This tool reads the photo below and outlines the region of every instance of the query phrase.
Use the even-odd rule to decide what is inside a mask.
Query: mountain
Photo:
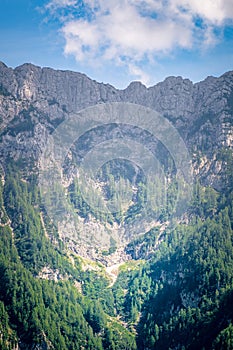
[[[47,131],[66,118],[69,113],[75,113],[83,109],[100,103],[113,102],[130,102],[148,107],[167,117],[178,130],[190,148],[196,148],[198,153],[196,157],[201,157],[203,176],[209,172],[209,168],[213,167],[212,161],[213,157],[220,145],[232,147],[232,126],[233,72],[226,73],[219,78],[209,77],[202,82],[194,84],[190,80],[179,77],[170,77],[153,87],[147,88],[139,82],[133,82],[124,90],[118,90],[110,85],[93,81],[83,74],[66,71],[58,71],[48,68],[42,68],[29,64],[25,64],[13,70],[1,63],[0,67],[1,95],[1,129],[8,125],[17,129],[24,117],[28,124],[32,120],[32,126],[38,129],[35,135],[35,143],[28,135],[25,141],[25,152],[21,155],[38,158]],[[23,142],[18,143],[17,138],[3,137],[3,146],[1,150],[2,157],[8,157],[8,146],[17,158],[17,151],[22,150]],[[215,169],[212,182],[217,185],[218,170]],[[31,145],[28,148],[26,142]],[[19,130],[23,135],[23,130]],[[221,165],[219,169],[221,174]]]
[[[1,209],[0,220],[1,243],[0,248],[0,348],[6,349],[233,349],[232,303],[233,239],[232,149],[233,145],[233,72],[228,72],[218,78],[210,77],[194,85],[190,80],[179,77],[169,77],[157,85],[147,88],[139,82],[133,82],[124,90],[118,90],[108,84],[99,83],[80,73],[41,68],[28,63],[13,69],[0,62],[0,166],[1,172],[0,205]],[[87,157],[85,172],[96,164],[93,159],[101,157],[105,146],[113,149],[103,161],[94,180],[82,178],[82,161]],[[158,172],[155,177],[146,181],[144,177],[152,164]],[[114,210],[101,210],[109,205],[121,204]],[[65,155],[59,162],[59,153],[67,148]],[[152,196],[154,200],[149,210],[145,211]],[[109,112],[117,114],[117,118],[109,117]],[[121,150],[124,156],[116,159]],[[179,213],[178,204],[182,207]]]

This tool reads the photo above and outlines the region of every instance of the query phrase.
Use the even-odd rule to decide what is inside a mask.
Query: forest
[[[226,191],[221,192],[196,181],[191,202],[187,206],[187,220],[179,222],[175,228],[166,228],[159,246],[156,241],[160,231],[156,227],[130,242],[125,249],[133,259],[121,265],[116,282],[112,286],[103,267],[91,270],[82,269],[82,259],[66,249],[66,244],[59,237],[55,228],[47,217],[42,204],[36,175],[32,172],[25,176],[20,163],[11,161],[8,166],[0,185],[0,205],[1,209],[0,234],[0,346],[1,350],[14,349],[18,343],[21,349],[34,349],[37,345],[42,349],[68,350],[73,349],[139,350],[154,349],[182,349],[229,350],[233,348],[233,233],[233,198],[232,183],[230,178]],[[76,182],[70,187],[70,201],[84,218],[90,209],[83,202]],[[52,272],[50,278],[41,278],[41,271],[48,267]],[[126,216],[120,217],[105,218],[106,221],[116,220],[129,220],[130,208]],[[165,217],[169,216],[168,208]]]

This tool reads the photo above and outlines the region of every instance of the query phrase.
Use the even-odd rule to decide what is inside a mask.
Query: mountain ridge
[[[96,83],[106,85],[115,88],[116,90],[123,91],[127,89],[131,84],[136,84],[144,86],[146,89],[150,89],[154,87],[159,84],[163,83],[166,80],[175,79],[179,78],[178,79],[186,80],[192,83],[192,85],[196,85],[201,83],[207,80],[219,79],[224,77],[225,76],[233,73],[233,70],[230,70],[223,73],[217,76],[211,75],[206,76],[205,78],[199,81],[195,82],[186,77],[182,77],[181,75],[176,75],[178,76],[173,75],[165,77],[162,81],[158,81],[158,82],[152,85],[147,86],[144,84],[139,80],[134,80],[129,83],[125,88],[117,88],[112,84],[101,82],[94,79],[93,79],[86,74],[81,72],[75,71],[68,69],[64,69],[54,68],[47,66],[41,66],[28,62],[23,63],[13,68],[2,61],[0,61],[0,67],[6,68],[14,71],[26,66],[42,70],[44,69],[48,69],[55,72],[57,71],[60,72],[66,72],[75,73],[75,74],[84,76]]]
[[[220,144],[232,147],[233,143],[232,136],[232,115],[233,105],[232,101],[233,91],[233,71],[227,72],[218,78],[208,77],[200,83],[193,84],[190,80],[179,77],[169,77],[152,87],[147,88],[138,82],[132,82],[125,90],[118,90],[109,84],[97,83],[81,73],[55,70],[48,68],[41,68],[28,63],[13,69],[2,64],[0,68],[1,103],[0,107],[1,125],[2,129],[18,115],[27,110],[29,115],[33,115],[33,121],[38,124],[38,128],[42,129],[45,125],[45,134],[48,127],[52,128],[67,117],[71,113],[75,113],[81,110],[99,103],[114,102],[129,102],[143,105],[156,111],[166,117],[175,126],[190,149],[196,144],[200,153],[205,143],[209,144],[208,149],[210,161]],[[205,134],[205,139],[200,140],[202,132],[207,127],[209,132]]]
[[[148,88],[137,82],[132,82],[125,90],[118,90],[110,85],[95,82],[81,73],[40,68],[27,64],[13,69],[0,64],[0,279],[0,348],[7,350],[29,350],[34,349],[79,350],[184,350],[230,350],[233,345],[233,316],[232,312],[233,268],[232,230],[233,226],[233,155],[233,72],[224,73],[220,78],[209,77],[199,84],[180,77],[169,77],[163,82]],[[100,141],[105,141],[117,134],[123,137],[133,137],[129,126],[112,125],[89,132],[82,140],[81,145],[73,145],[61,169],[62,183],[47,189],[55,200],[68,199],[68,205],[79,218],[79,230],[86,226],[91,237],[95,237],[102,232],[112,238],[111,233],[123,228],[128,236],[124,246],[117,247],[114,239],[110,240],[110,245],[86,246],[83,240],[71,240],[73,225],[59,228],[48,215],[38,179],[41,168],[40,160],[49,138],[70,115],[88,107],[112,102],[135,103],[156,111],[177,130],[191,156],[194,176],[193,195],[180,218],[173,217],[173,206],[177,193],[175,168],[169,163],[165,177],[171,185],[166,193],[168,200],[152,227],[138,235],[134,234],[134,224],[140,216],[140,209],[144,199],[144,189],[140,172],[127,164],[115,163],[105,168],[95,184],[109,198],[119,190],[124,191],[130,186],[129,180],[138,176],[140,181],[133,182],[134,197],[128,206],[114,215],[106,215],[88,206],[80,192],[74,164],[80,153],[88,151],[88,142],[95,146]],[[160,154],[161,159],[169,155],[148,132],[133,128],[137,141]],[[157,194],[163,194],[161,183],[156,181]],[[118,177],[119,172],[124,169],[126,176]],[[113,186],[106,187],[108,178]]]

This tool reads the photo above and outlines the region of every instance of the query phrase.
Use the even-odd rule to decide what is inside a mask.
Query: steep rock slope
[[[107,102],[130,102],[148,107],[156,111],[169,120],[178,131],[186,144],[192,159],[194,173],[204,185],[210,185],[219,190],[229,188],[232,180],[230,156],[233,143],[233,72],[226,73],[219,78],[209,77],[199,83],[193,84],[190,80],[179,77],[169,77],[157,85],[147,88],[139,82],[133,82],[124,90],[118,90],[108,84],[99,83],[90,79],[86,75],[69,71],[60,71],[49,68],[41,68],[28,63],[13,69],[8,67],[1,62],[0,67],[0,103],[1,141],[0,145],[1,165],[4,170],[9,159],[19,160],[23,162],[25,171],[38,171],[40,157],[46,144],[49,134],[53,133],[57,126],[69,117],[69,115],[88,107]],[[94,231],[114,233],[120,226],[119,222],[109,229],[93,217],[87,214],[86,221],[90,223],[90,235],[94,235]],[[72,160],[66,169],[72,178]],[[84,256],[87,249],[79,248],[78,253]],[[73,227],[69,227],[69,232],[78,231]],[[94,134],[93,138],[98,140],[98,135]],[[140,134],[138,139],[142,141],[143,137]],[[130,134],[126,128],[125,135]],[[95,254],[88,252],[88,256]],[[68,182],[66,177],[63,182]],[[126,232],[129,228],[124,228]]]
[[[1,166],[0,197],[0,346],[4,349],[93,349],[200,349],[232,349],[232,316],[233,264],[232,231],[233,223],[232,196],[233,86],[233,72],[229,72],[218,78],[208,77],[205,81],[195,84],[180,77],[170,77],[155,86],[147,88],[138,82],[133,82],[124,90],[120,91],[109,85],[97,83],[82,74],[37,67],[28,64],[12,69],[0,63],[0,162]],[[60,234],[43,209],[38,188],[37,178],[40,157],[49,136],[69,115],[87,107],[107,102],[130,102],[150,107],[165,116],[177,129],[184,140],[192,157],[195,174],[205,188],[197,181],[194,187],[194,196],[185,216],[175,230],[170,230],[165,217],[149,231],[133,240],[120,250],[103,251],[97,254],[79,242],[75,245]],[[99,230],[110,232],[122,226],[122,217],[108,218],[104,224],[81,200],[74,181],[71,193],[82,223],[90,228],[90,233],[94,235]],[[124,220],[129,220],[138,210],[133,206]],[[71,162],[67,162],[68,169],[72,174]],[[79,256],[94,259],[94,262]],[[127,128],[124,136],[131,132]]]
[[[197,150],[204,153],[210,162],[214,151],[222,145],[232,147],[233,77],[233,72],[226,73],[219,78],[210,77],[199,83],[193,84],[190,80],[179,77],[170,77],[154,86],[147,88],[138,82],[133,82],[124,90],[117,90],[113,86],[93,81],[83,74],[67,71],[58,71],[48,68],[41,68],[29,64],[25,64],[13,70],[0,63],[0,105],[1,127],[4,135],[3,139],[4,149],[10,144],[16,142],[22,148],[23,129],[19,127],[21,138],[16,131],[14,136],[3,130],[13,120],[11,128],[19,124],[21,120],[29,123],[30,116],[35,129],[35,136],[40,135],[36,140],[37,146],[32,147],[32,152],[40,149],[46,135],[42,135],[50,128],[56,125],[65,118],[68,114],[99,103],[120,101],[140,104],[155,110],[168,118],[179,131],[191,150]]]

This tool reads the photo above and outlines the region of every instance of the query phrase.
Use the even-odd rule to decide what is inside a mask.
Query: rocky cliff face
[[[133,82],[124,90],[119,90],[108,84],[99,83],[90,79],[86,75],[69,71],[60,71],[49,68],[41,68],[28,63],[14,69],[7,67],[4,63],[0,63],[0,124],[1,128],[0,141],[0,161],[3,169],[10,158],[25,160],[25,166],[36,167],[49,135],[60,123],[68,118],[69,114],[97,104],[108,102],[131,102],[151,108],[164,116],[176,127],[186,144],[192,157],[194,171],[203,183],[220,189],[227,185],[224,181],[224,174],[230,171],[228,162],[218,155],[222,152],[232,152],[233,142],[233,71],[226,73],[219,78],[209,77],[199,83],[193,84],[190,80],[179,77],[169,77],[157,85],[147,88],[139,82]],[[96,224],[92,222],[93,230],[97,228]],[[98,226],[98,230],[107,229]]]
[[[35,130],[35,137],[40,134],[39,141],[43,142],[42,130],[47,130],[67,117],[68,113],[75,112],[98,103],[122,101],[136,103],[153,109],[166,116],[177,128],[191,149],[207,148],[209,153],[221,145],[233,147],[232,134],[233,90],[233,72],[226,73],[219,78],[209,77],[199,83],[193,84],[190,80],[179,77],[169,77],[157,85],[147,88],[139,82],[133,82],[124,90],[117,90],[111,85],[99,83],[90,79],[86,75],[69,71],[58,71],[48,68],[42,68],[29,64],[25,64],[13,70],[0,62],[0,104],[1,127],[5,146],[11,142],[15,141],[22,144],[19,140],[19,134],[23,137],[24,130],[15,131],[15,135],[9,135],[7,127],[13,128],[19,125],[22,120],[24,124],[31,121]]]

